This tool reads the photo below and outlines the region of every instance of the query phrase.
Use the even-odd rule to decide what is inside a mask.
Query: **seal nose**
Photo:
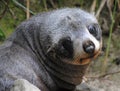
[[[85,52],[89,54],[93,54],[95,50],[95,46],[93,42],[91,41],[86,41],[88,42],[83,43],[83,48]]]

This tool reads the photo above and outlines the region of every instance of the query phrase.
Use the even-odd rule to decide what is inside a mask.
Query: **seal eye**
[[[89,27],[88,25],[88,29],[91,34],[95,37],[96,37],[98,33],[96,27],[94,25],[90,25]]]
[[[98,40],[102,39],[101,38],[101,30],[98,24],[91,24],[93,25],[89,25],[88,28],[89,32]]]

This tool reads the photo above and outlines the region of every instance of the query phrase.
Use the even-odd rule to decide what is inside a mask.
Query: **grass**
[[[104,61],[103,62],[102,73],[104,74],[106,72],[107,64],[108,56],[109,54],[111,41],[113,28],[115,21],[114,23],[115,17],[115,12],[117,4],[117,1],[115,0],[115,6],[113,10],[111,18],[112,22],[110,26],[109,36],[107,44],[107,48],[105,54]]]

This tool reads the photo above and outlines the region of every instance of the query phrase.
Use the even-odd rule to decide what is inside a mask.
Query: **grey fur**
[[[80,84],[82,80],[82,78],[88,65],[89,64],[83,65],[76,65],[67,63],[66,60],[71,61],[79,55],[82,55],[80,56],[86,55],[82,47],[82,43],[85,41],[89,40],[93,41],[97,49],[94,50],[98,51],[100,48],[100,41],[102,40],[99,41],[93,36],[88,32],[87,26],[91,24],[98,24],[96,18],[92,15],[80,9],[74,8],[64,8],[66,9],[54,10],[55,11],[41,13],[33,17],[19,25],[16,30],[5,42],[0,48],[0,91],[9,91],[14,81],[14,80],[23,78],[29,81],[35,85],[40,88],[41,91],[60,91],[58,90],[72,91],[74,90],[76,85]],[[61,58],[61,57],[56,58],[56,53],[54,48],[58,45],[59,41],[66,36],[70,37],[72,42],[73,42],[74,55],[73,59]]]

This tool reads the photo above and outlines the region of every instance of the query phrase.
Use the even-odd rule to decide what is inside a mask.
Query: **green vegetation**
[[[0,41],[4,41],[5,39],[5,35],[2,29],[0,27]]]

